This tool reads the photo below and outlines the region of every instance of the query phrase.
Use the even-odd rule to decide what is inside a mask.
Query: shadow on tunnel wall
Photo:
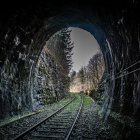
[[[138,13],[139,13],[139,1],[130,1],[123,4],[120,1],[116,2],[111,6],[107,3],[91,5],[89,4],[70,3],[70,4],[60,2],[57,6],[52,3],[37,3],[33,5],[31,4],[19,6],[15,8],[11,6],[7,12],[1,9],[0,34],[0,119],[3,119],[10,115],[11,116],[18,114],[23,111],[32,111],[32,96],[33,74],[39,57],[45,43],[52,35],[61,29],[67,27],[78,27],[89,31],[97,40],[101,48],[105,62],[105,72],[99,91],[102,89],[100,93],[101,103],[101,115],[104,121],[109,123],[109,121],[115,124],[113,128],[118,130],[118,134],[115,135],[121,139],[126,139],[135,136],[137,138],[139,137],[140,111],[140,33],[140,21]]]

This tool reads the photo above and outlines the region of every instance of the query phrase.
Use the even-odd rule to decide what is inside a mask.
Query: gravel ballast
[[[10,140],[21,133],[26,130],[30,127],[36,124],[46,117],[51,115],[52,114],[67,103],[72,99],[70,96],[69,98],[63,99],[60,101],[56,103],[48,105],[45,106],[43,111],[27,117],[23,117],[22,119],[17,119],[17,120],[4,125],[0,127],[0,140]],[[12,119],[15,120],[15,118]]]
[[[112,140],[113,138],[111,137],[109,128],[106,128],[103,124],[102,120],[98,114],[98,106],[90,97],[86,96],[84,96],[84,103],[82,112],[79,119],[76,124],[74,129],[70,138],[70,140]]]

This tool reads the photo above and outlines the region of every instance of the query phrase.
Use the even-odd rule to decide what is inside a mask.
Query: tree
[[[81,91],[85,91],[84,90],[85,76],[84,67],[83,67],[79,70],[78,75],[79,79],[80,77],[81,87]]]
[[[72,71],[70,74],[70,82],[73,83],[74,79],[76,76],[76,71]]]
[[[67,29],[62,29],[62,30],[58,32],[49,39],[44,47],[40,56],[38,60],[38,63],[36,68],[34,81],[36,81],[34,85],[34,95],[40,94],[39,100],[37,101],[45,102],[52,102],[57,101],[67,95],[69,91],[70,79],[69,75],[72,65],[72,57],[71,59],[72,54],[73,44],[71,41],[70,37],[70,33],[71,31]]]
[[[98,86],[98,84],[100,81],[102,77],[104,70],[104,62],[103,57],[101,52],[99,52],[93,56],[89,61],[88,65],[87,66],[87,70],[89,74],[90,87],[92,91],[93,89],[96,90],[97,90]]]
[[[72,89],[76,89],[77,92],[79,85],[81,86],[81,91],[82,91],[89,94],[89,93],[97,90],[98,89],[98,85],[102,77],[104,70],[104,62],[103,57],[101,52],[99,52],[93,56],[89,61],[87,66],[83,67],[81,67],[81,68],[77,73],[75,77],[76,78],[73,78],[75,74],[75,72],[71,73],[71,83],[73,82],[75,84],[71,84],[71,90]]]

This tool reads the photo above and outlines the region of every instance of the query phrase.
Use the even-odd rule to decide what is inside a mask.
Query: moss
[[[76,97],[76,100],[71,104],[67,107],[67,110],[71,112],[76,111],[74,110],[79,109],[80,101],[81,103],[81,98],[79,94],[75,94],[74,96]],[[73,96],[73,95],[72,94],[72,96]]]
[[[86,95],[84,95],[84,106],[87,107],[91,106],[93,102],[91,98],[92,97],[90,97]]]

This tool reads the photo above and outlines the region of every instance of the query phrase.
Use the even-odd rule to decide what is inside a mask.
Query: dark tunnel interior
[[[101,51],[102,51],[105,64],[105,71],[99,87],[98,97],[101,99],[100,107],[101,105],[100,113],[102,117],[102,120],[105,124],[112,123],[113,132],[117,139],[140,139],[140,58],[140,20],[139,15],[140,9],[139,0],[117,1],[108,1],[94,0],[92,5],[89,1],[80,2],[82,1],[44,1],[46,2],[40,1],[32,3],[18,2],[16,4],[12,3],[7,6],[6,3],[1,5],[0,14],[0,120],[3,120],[8,117],[13,116],[25,111],[32,111],[34,103],[32,98],[33,94],[34,74],[38,61],[45,44],[50,38],[54,34],[64,28],[77,27],[85,30],[91,33],[95,38],[100,46]]]

